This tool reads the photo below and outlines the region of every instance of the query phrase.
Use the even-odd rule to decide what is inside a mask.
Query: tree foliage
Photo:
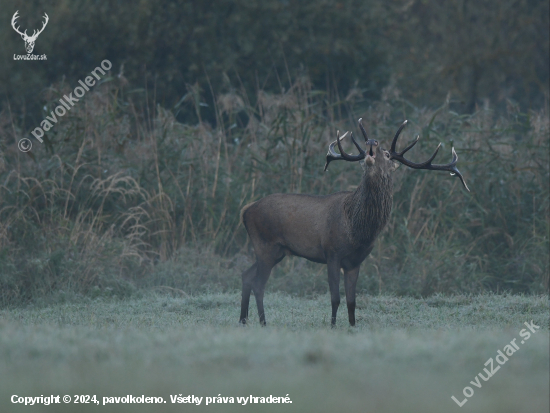
[[[113,62],[115,74],[124,66],[124,74],[134,86],[147,86],[165,106],[172,107],[188,92],[187,85],[197,84],[203,89],[224,92],[229,77],[233,84],[243,84],[250,93],[259,90],[282,91],[298,75],[307,74],[316,89],[326,90],[337,96],[346,96],[355,85],[368,98],[376,100],[389,81],[403,91],[404,97],[416,105],[438,105],[450,91],[462,103],[457,109],[469,112],[488,100],[504,107],[507,99],[514,99],[525,108],[541,106],[548,87],[548,2],[541,0],[488,0],[477,2],[469,0],[402,0],[387,2],[344,0],[301,1],[191,0],[180,2],[142,0],[138,2],[114,2],[103,0],[59,0],[54,2],[6,0],[0,11],[0,39],[4,45],[0,51],[3,64],[0,68],[0,92],[15,102],[24,102],[28,109],[38,108],[37,97],[44,88],[64,77],[74,83],[106,58]],[[35,53],[48,55],[46,62],[13,61],[12,54],[24,54],[22,41],[8,23],[16,10],[20,11],[22,28],[39,27],[42,13],[47,12],[50,17],[49,25],[37,41]]]

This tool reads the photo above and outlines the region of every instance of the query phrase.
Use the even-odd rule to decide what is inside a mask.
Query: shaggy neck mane
[[[385,226],[389,218],[391,212],[393,195],[393,189],[392,178],[390,174],[383,174],[371,176],[365,172],[361,183],[355,191],[344,201],[344,210],[350,224],[349,228],[354,244],[362,244],[372,242]]]

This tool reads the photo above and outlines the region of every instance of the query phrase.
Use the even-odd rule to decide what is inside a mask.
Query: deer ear
[[[397,170],[400,166],[401,164],[397,162],[392,162],[393,164],[392,171],[393,171]]]

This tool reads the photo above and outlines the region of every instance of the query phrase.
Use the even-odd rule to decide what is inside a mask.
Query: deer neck
[[[351,193],[344,203],[344,209],[349,225],[348,229],[352,240],[354,244],[360,244],[371,243],[383,229],[389,218],[391,212],[393,195],[393,189],[392,178],[390,174],[384,174],[373,176],[369,174],[365,173],[361,183],[355,191]]]

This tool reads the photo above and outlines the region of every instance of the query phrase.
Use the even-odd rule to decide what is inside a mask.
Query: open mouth
[[[372,145],[371,145],[368,150],[365,157],[365,161],[366,165],[373,166],[375,163],[376,151],[374,150]]]
[[[371,166],[375,165],[376,149],[377,145],[378,147],[378,143],[376,140],[372,139],[367,139],[366,141],[366,145],[368,149],[365,156],[365,161],[366,165]]]

